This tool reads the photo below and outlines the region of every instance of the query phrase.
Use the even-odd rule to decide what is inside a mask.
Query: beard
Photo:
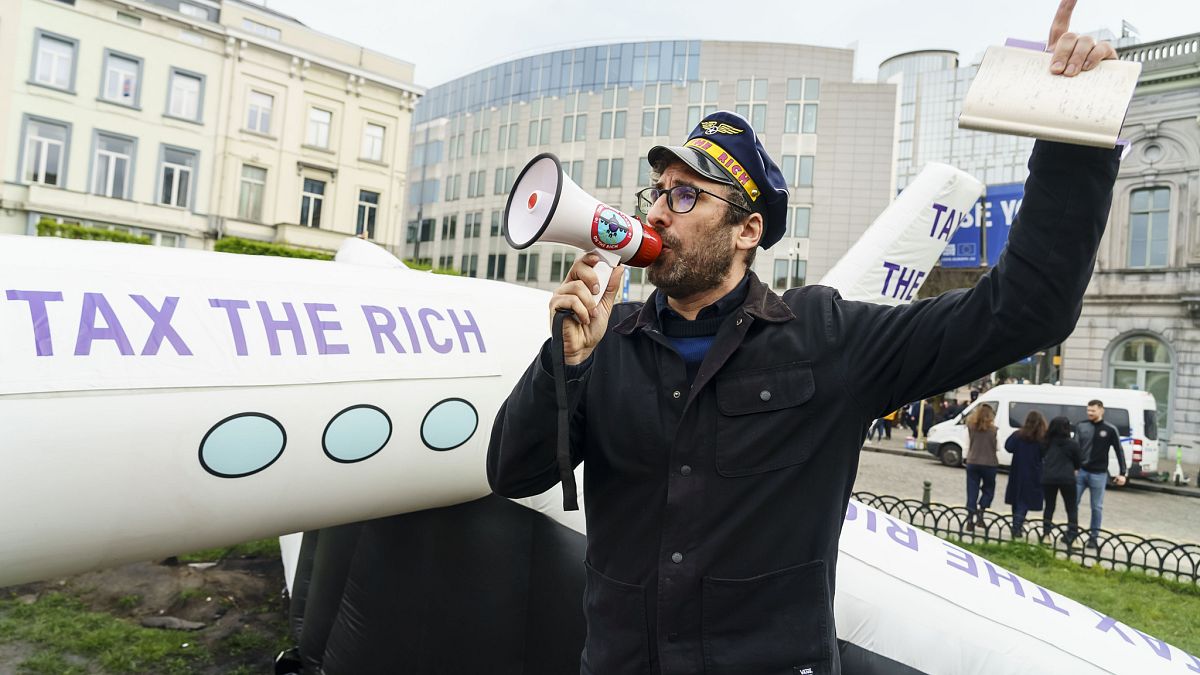
[[[704,230],[691,242],[685,246],[667,231],[660,232],[663,242],[669,249],[647,268],[647,276],[650,282],[670,298],[687,298],[715,288],[723,282],[731,269],[735,253],[729,238],[729,227],[718,221]]]

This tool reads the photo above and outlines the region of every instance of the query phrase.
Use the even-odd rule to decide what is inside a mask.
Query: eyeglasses
[[[668,208],[673,212],[679,214],[685,214],[693,210],[701,194],[706,194],[748,213],[753,213],[750,209],[730,201],[712,192],[690,185],[677,185],[669,190],[653,187],[642,189],[636,193],[638,200],[639,207],[643,213],[648,213],[652,206],[656,203],[660,196],[666,195]]]

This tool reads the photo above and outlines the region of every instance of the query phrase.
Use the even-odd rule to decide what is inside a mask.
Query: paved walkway
[[[965,474],[962,468],[946,467],[925,451],[904,450],[902,440],[868,442],[862,454],[854,490],[917,499],[922,497],[924,480],[931,480],[931,500],[949,505],[965,505]],[[1187,496],[1142,489],[1110,488],[1105,494],[1103,527],[1111,531],[1132,533],[1147,537],[1157,536],[1181,543],[1200,543],[1200,500]],[[1003,502],[1008,475],[1002,472],[997,478],[996,496],[991,510],[999,513],[1010,514],[1010,507]],[[1079,513],[1080,525],[1086,528],[1091,516],[1086,494]],[[1065,522],[1065,513],[1059,503],[1055,520]],[[1030,513],[1030,520],[1040,520],[1040,513]],[[1186,489],[1200,497],[1200,490]],[[1194,477],[1196,468],[1186,469]]]

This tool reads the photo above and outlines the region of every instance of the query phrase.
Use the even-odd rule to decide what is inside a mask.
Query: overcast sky
[[[492,64],[519,56],[601,42],[661,39],[707,39],[788,42],[834,47],[856,46],[856,79],[874,79],[878,62],[895,54],[918,49],[939,48],[959,51],[961,61],[969,61],[990,44],[1002,43],[1006,37],[1045,40],[1057,4],[1056,0],[1014,0],[987,2],[972,0],[801,0],[658,2],[639,0],[510,0],[506,2],[475,0],[265,0],[270,8],[290,15],[317,30],[416,64],[416,85],[431,87]],[[1144,41],[1200,32],[1200,0],[1079,0],[1071,29],[1085,32],[1107,27],[1119,36],[1123,19],[1135,26]]]

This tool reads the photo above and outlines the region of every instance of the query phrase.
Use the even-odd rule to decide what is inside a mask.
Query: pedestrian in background
[[[1076,493],[1076,471],[1082,466],[1083,454],[1079,445],[1071,436],[1071,425],[1068,418],[1059,415],[1049,422],[1042,452],[1043,474],[1042,478],[1045,507],[1043,515],[1043,537],[1049,537],[1055,510],[1057,496],[1061,493],[1068,519],[1068,533],[1065,541],[1068,548],[1078,535],[1078,505]]]
[[[976,525],[984,527],[983,511],[990,507],[994,496],[997,469],[998,465],[997,452],[997,433],[994,410],[986,404],[979,404],[968,417],[967,424],[969,438],[966,462],[967,496],[968,521],[966,527],[967,531],[974,531]]]
[[[1108,457],[1110,449],[1115,452],[1118,460],[1119,472],[1114,481],[1117,486],[1125,485],[1127,468],[1119,432],[1113,424],[1104,421],[1105,405],[1099,400],[1094,399],[1088,402],[1087,419],[1076,426],[1076,437],[1083,453],[1083,464],[1076,477],[1077,504],[1081,501],[1084,489],[1089,490],[1090,502],[1090,534],[1086,546],[1094,549],[1098,548],[1098,538],[1102,520],[1103,499],[1109,477],[1108,470],[1109,462]]]
[[[1024,537],[1024,525],[1028,511],[1041,511],[1043,506],[1042,473],[1042,449],[1047,427],[1045,417],[1038,410],[1031,410],[1027,415],[1021,428],[1006,440],[1005,449],[1013,454],[1004,502],[1012,506],[1012,527],[1014,539]]]

